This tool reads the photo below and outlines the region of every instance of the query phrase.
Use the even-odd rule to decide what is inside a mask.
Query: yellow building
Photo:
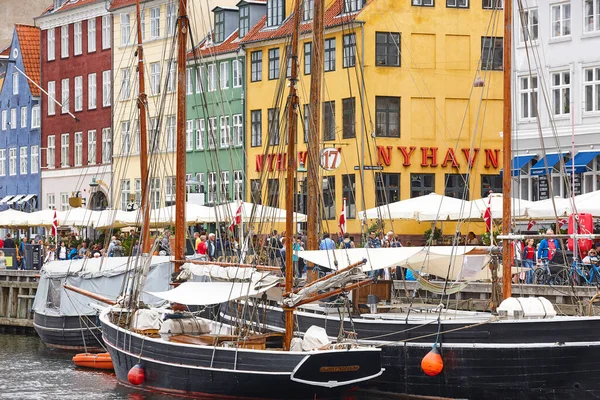
[[[460,197],[466,184],[470,199],[480,198],[491,190],[501,191],[502,69],[502,9],[483,9],[482,3],[463,0],[434,1],[430,0],[372,0],[363,4],[362,0],[326,0],[323,92],[322,96],[320,148],[339,148],[341,164],[333,171],[320,170],[323,176],[323,231],[338,232],[337,222],[344,197],[346,202],[347,231],[354,234],[362,231],[356,212],[376,206],[432,192]],[[286,47],[290,43],[292,0],[268,0],[266,17],[246,35],[243,41],[247,57],[247,160],[248,199],[257,200],[262,191],[262,203],[283,206],[285,174],[285,104],[288,89],[285,81]],[[298,62],[300,109],[298,159],[305,157],[306,144],[302,137],[309,124],[304,120],[310,104],[310,63],[312,48],[311,22],[314,0],[304,0]],[[411,222],[394,222],[393,229],[400,234],[421,234],[431,225]],[[307,194],[301,182],[296,186],[301,210]],[[481,231],[483,224],[462,229]],[[484,86],[473,84],[477,77],[484,81]],[[279,124],[271,123],[277,115],[279,107]],[[274,98],[282,89],[284,94],[278,99]]]

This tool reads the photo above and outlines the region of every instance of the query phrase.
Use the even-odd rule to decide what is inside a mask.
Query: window
[[[435,191],[435,174],[411,174],[411,198],[417,197],[421,196],[426,195]]]
[[[269,80],[278,79],[280,72],[280,51],[278,47],[274,49],[269,49]]]
[[[260,179],[252,179],[250,183],[251,187],[251,199],[252,203],[260,205],[262,204],[261,191],[261,183]]]
[[[446,7],[449,8],[468,8],[469,6],[469,0],[446,0]]]
[[[37,174],[39,171],[39,146],[35,145],[36,146],[31,146],[31,166],[30,170],[31,174]]]
[[[323,141],[330,141],[335,140],[335,104],[334,100],[329,102],[323,102]]]
[[[74,102],[74,107],[75,111],[82,111],[83,107],[83,89],[82,84],[83,86],[82,76],[77,76],[74,80],[74,97],[75,95]]]
[[[262,80],[262,51],[255,51],[251,53],[251,82],[256,82]]]
[[[121,91],[120,100],[125,100],[129,99],[130,95],[130,71],[128,68],[124,68],[122,69],[121,70]]]
[[[376,132],[378,137],[400,137],[400,97],[386,97],[376,96]]]
[[[176,117],[173,115],[167,117],[166,127],[167,141],[167,151],[174,151],[175,149],[176,135]]]
[[[160,94],[160,65],[157,61],[156,63],[151,63],[150,66],[150,79],[151,91],[152,95],[156,95]]]
[[[177,87],[177,83],[176,76],[177,68],[176,61],[169,61],[167,65],[168,73],[167,78],[168,76],[167,83],[167,92],[171,93],[176,91]]]
[[[194,147],[194,142],[193,138],[194,134],[194,120],[187,120],[186,123],[186,151],[192,151]]]
[[[304,74],[308,76],[311,72],[312,54],[312,42],[307,42],[309,43],[304,43]]]
[[[205,120],[203,119],[197,119],[196,122],[196,150],[203,150],[204,148],[205,126]]]
[[[324,44],[324,71],[326,72],[330,71],[334,71],[336,66],[336,42],[334,37],[330,39],[325,39]]]
[[[129,155],[131,152],[131,140],[130,121],[123,121],[121,124],[121,155]]]
[[[110,106],[111,104],[111,71],[103,71],[102,76],[103,82],[102,80],[103,96],[103,107]]]
[[[198,193],[202,193],[202,194],[206,193],[206,191],[204,179],[204,173],[196,173],[196,179],[198,183]]]
[[[551,73],[552,104],[554,115],[566,115],[570,114],[570,71],[563,71],[561,72],[557,72]]]
[[[193,94],[193,86],[192,73],[193,69],[191,67],[187,67],[189,68],[186,68],[186,94],[189,95]]]
[[[523,25],[521,28],[520,42],[524,43],[528,41],[537,41],[539,36],[539,32],[538,23],[539,25],[538,9],[536,8],[534,9],[524,10],[521,14],[521,18],[522,22],[518,25]]]
[[[14,176],[17,174],[16,169],[16,161],[17,153],[16,148],[10,148],[9,151],[9,174],[10,176]]]
[[[268,179],[267,184],[267,206],[279,208],[279,179]]]
[[[48,194],[47,197],[48,208],[54,210],[55,208],[55,194]]]
[[[121,191],[120,195],[121,205],[121,210],[126,211],[128,210],[128,205],[131,186],[130,183],[132,182],[128,179],[123,179],[125,180],[121,180]]]
[[[226,148],[230,146],[230,121],[229,116],[221,116],[220,119],[220,147],[222,148]]]
[[[590,68],[584,69],[584,85],[585,107],[585,112],[596,112],[600,111],[600,67]]]
[[[205,76],[204,71],[204,67],[202,66],[198,66],[196,70],[196,93],[202,93],[204,90],[204,84],[205,86],[204,79]]]
[[[130,21],[130,15],[128,14],[120,14],[121,24],[121,43],[124,47],[125,46],[130,44],[130,34],[131,30]]]
[[[6,149],[0,149],[0,176],[6,176]]]
[[[152,178],[150,181],[150,199],[151,207],[154,208],[159,208],[160,206],[160,179],[158,178]]]
[[[262,144],[262,110],[251,110],[251,147],[260,147]]]
[[[304,108],[303,122],[304,138],[304,142],[307,143],[308,141],[309,134],[310,130],[310,105],[305,103]]]
[[[7,130],[7,126],[8,122],[7,117],[8,119],[8,110],[2,110],[2,129],[3,131]]]
[[[243,193],[243,171],[239,170],[238,171],[234,171],[234,180],[233,195],[233,199],[234,201],[238,200],[242,200],[242,202],[244,198]]]
[[[55,59],[55,28],[52,28],[47,30],[47,57],[48,61],[56,60]]]
[[[483,0],[482,3],[482,8],[485,9],[503,9],[503,4],[504,0]]]
[[[19,174],[22,175],[27,175],[28,173],[28,162],[27,157],[28,159],[27,151],[27,147],[23,146],[24,147],[20,147],[19,162],[20,167],[19,170]]]
[[[376,206],[379,206],[395,202],[400,200],[400,174],[377,173],[375,174],[376,186],[376,193],[375,191],[376,199]]]
[[[112,143],[111,128],[103,128],[102,133],[102,164],[110,163],[112,156]]]
[[[490,190],[495,193],[503,193],[503,188],[502,179],[501,175],[481,175],[481,197],[484,198],[489,195]]]
[[[225,21],[224,13],[222,12],[216,12],[214,15],[214,42],[216,43],[220,43],[224,41]]]
[[[13,72],[12,77],[12,91],[13,95],[18,95],[19,93],[19,73],[17,72]]]
[[[303,3],[303,16],[302,20],[305,21],[309,21],[313,19],[314,17],[314,0],[304,0]]]
[[[337,218],[335,210],[335,176],[328,176],[323,178],[323,198],[322,219],[327,220],[334,220]]]
[[[40,128],[41,120],[40,106],[38,105],[34,105],[31,110],[31,129],[33,129]]]
[[[65,211],[69,210],[70,205],[69,204],[69,193],[67,193],[63,192],[62,194],[61,192],[61,211]]]
[[[350,98],[346,98],[342,100],[343,116],[343,138],[355,138],[356,136],[355,126],[356,122],[355,101],[354,97]]]
[[[135,190],[135,199],[134,201],[137,206],[139,206],[141,205],[142,191],[141,178],[140,180],[139,178],[134,180]]]
[[[494,70],[499,71],[503,70],[503,38],[497,37],[482,37],[482,59],[481,66],[482,70]]]
[[[220,202],[230,201],[229,190],[230,186],[229,175],[229,171],[221,171],[220,176]]]
[[[250,20],[249,10],[250,10],[249,6],[240,6],[239,9],[239,37],[242,38],[249,32]]]
[[[97,94],[96,83],[96,75],[97,74],[93,73],[88,75],[88,110],[97,108],[96,107],[96,98]]]
[[[420,6],[433,7],[434,5],[434,0],[412,0],[412,5],[415,6]]]
[[[154,151],[158,150],[159,146],[159,140],[160,128],[158,124],[158,118],[150,118],[150,124],[149,145],[150,151]]]
[[[233,115],[233,133],[232,138],[231,136],[233,146],[242,146],[243,144],[243,121],[241,113],[236,115]]]
[[[220,81],[221,89],[228,89],[229,87],[229,62],[225,61],[220,63]]]
[[[600,31],[600,0],[584,0],[584,32],[586,33]]]
[[[26,106],[20,108],[21,113],[20,118],[20,127],[22,128],[26,128],[27,126],[27,120],[28,110]]]
[[[74,165],[76,166],[80,166],[82,165],[83,157],[83,149],[82,132],[75,132],[74,155]]]
[[[469,200],[470,196],[469,189],[469,182],[468,184],[469,176],[466,174],[445,174],[445,196],[462,199]]]
[[[133,140],[132,138],[133,150],[134,154],[139,154],[140,152],[140,125],[138,120],[134,121],[133,125],[135,129],[133,133]]]
[[[62,114],[68,113],[69,109],[69,79],[68,78],[62,80],[61,85],[62,106],[61,111]]]
[[[267,26],[269,27],[276,26],[280,25],[283,21],[285,13],[284,8],[285,4],[285,0],[267,0]]]
[[[49,137],[48,135],[47,148],[47,167],[50,169],[54,169],[56,165],[55,160],[56,153],[55,146],[55,137],[54,135],[50,135]]]
[[[519,78],[519,95],[521,104],[520,105],[520,118],[524,119],[537,118],[537,101],[538,81],[537,76],[525,76]]]
[[[160,7],[150,8],[150,39],[156,39],[160,37]]]
[[[217,189],[216,182],[216,173],[214,172],[209,172],[208,174],[208,178],[207,199],[207,203],[210,204],[214,203],[215,201]]]
[[[353,32],[352,34],[348,34],[343,36],[343,67],[345,68],[354,67],[356,62],[356,36]]]
[[[175,4],[173,3],[168,3],[166,11],[167,15],[166,20],[166,25],[167,35],[170,36],[174,36],[176,31],[177,17]]]
[[[173,204],[175,200],[176,184],[175,176],[168,176],[170,177],[166,177],[165,182],[166,183],[165,188],[165,201],[168,203],[165,205],[171,205]]]
[[[111,15],[104,15],[102,18],[102,49],[109,49],[111,46]]]
[[[96,20],[97,19],[93,18],[87,21],[87,41],[88,53],[91,52],[95,52],[96,50]]]
[[[48,115],[55,115],[56,111],[56,102],[55,104],[56,97],[56,93],[55,82],[53,81],[49,81],[48,84]]]
[[[400,66],[400,33],[376,32],[376,66]]]
[[[61,58],[67,58],[69,55],[69,29],[68,25],[63,25],[65,26],[61,26]]]
[[[217,121],[216,117],[211,117],[213,118],[209,118],[208,133],[208,148],[211,149],[215,149],[216,145],[215,143],[216,141],[216,132],[217,126],[216,128]]]
[[[346,200],[345,215],[347,219],[351,219],[356,218],[356,202],[355,187],[356,189],[355,174],[349,174],[347,175],[342,175],[342,197]]]
[[[17,109],[15,108],[11,108],[11,113],[10,128],[12,129],[16,129],[18,128],[17,123]]]
[[[242,65],[241,61],[236,60],[233,60],[232,63],[233,87],[235,88],[243,86],[242,85]]]
[[[557,38],[561,37],[570,36],[571,32],[571,8],[570,3],[562,3],[562,4],[551,5],[551,25],[552,23],[551,36],[553,38]]]
[[[344,12],[347,13],[358,11],[364,6],[365,2],[365,0],[344,0]]]
[[[96,153],[97,149],[96,142],[96,132],[95,130],[92,130],[88,131],[88,159],[87,161],[88,165],[95,165],[96,163]]]
[[[61,135],[61,167],[69,167],[69,135],[68,133]]]
[[[273,146],[274,145],[278,145],[280,140],[279,136],[279,109],[275,108],[270,108],[272,109],[268,109],[268,129],[269,145]]]
[[[217,90],[216,71],[216,66],[215,64],[211,64],[209,65],[208,66],[207,87],[207,88],[209,92],[212,92]]]
[[[82,22],[80,21],[74,23],[74,55],[81,55],[82,53]]]

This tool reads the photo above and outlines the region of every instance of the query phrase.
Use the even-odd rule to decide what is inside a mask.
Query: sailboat
[[[136,280],[120,303],[104,310],[100,316],[103,338],[113,361],[118,382],[140,388],[189,395],[205,394],[223,396],[275,398],[311,398],[316,394],[334,395],[355,385],[380,376],[383,372],[381,365],[381,350],[375,347],[357,345],[353,340],[330,343],[320,328],[313,329],[314,335],[307,334],[303,339],[293,338],[294,324],[294,303],[286,308],[285,334],[267,333],[260,335],[249,335],[236,331],[235,327],[212,322],[189,312],[178,312],[182,305],[204,307],[242,298],[257,297],[280,284],[280,278],[271,273],[273,268],[238,265],[234,275],[238,279],[228,282],[186,282],[167,292],[150,293],[173,303],[172,309],[158,311],[144,308],[139,299],[150,262],[148,258]],[[175,255],[176,272],[184,261],[183,251],[185,188],[185,118],[178,118],[177,141],[176,202],[177,211]],[[178,26],[178,111],[185,112],[185,74],[186,42],[188,35],[187,0],[180,0]],[[291,77],[289,117],[292,122],[297,116],[295,85],[297,67],[293,65]],[[290,251],[285,282],[285,294],[291,298],[293,275]],[[286,223],[291,226],[293,213],[293,191],[288,189]],[[368,278],[347,285],[346,290],[371,283]],[[289,164],[293,166],[294,140],[289,140]],[[298,33],[296,28],[292,41],[292,53],[297,54]],[[299,303],[322,297],[310,291],[305,300],[295,299]],[[351,268],[338,276],[343,280],[357,270]],[[299,26],[299,1],[296,1],[295,26]],[[288,125],[290,139],[295,135],[293,123]],[[288,178],[293,178],[294,168],[288,168]],[[292,229],[287,230],[290,243]],[[323,289],[322,282],[314,288]],[[290,186],[294,179],[287,179]]]

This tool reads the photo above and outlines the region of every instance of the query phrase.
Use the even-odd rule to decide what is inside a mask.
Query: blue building
[[[7,64],[5,78],[0,93],[0,210],[11,208],[26,211],[34,211],[39,209],[41,180],[40,161],[41,141],[40,88],[31,82],[40,83],[40,31],[37,27],[16,24],[10,49],[8,60],[2,60]]]

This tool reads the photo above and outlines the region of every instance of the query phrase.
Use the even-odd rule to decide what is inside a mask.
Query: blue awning
[[[512,176],[518,176],[521,174],[523,167],[529,163],[537,154],[525,154],[527,155],[522,155],[513,157],[512,162]]]
[[[560,160],[564,157],[566,153],[552,153],[552,154],[546,154],[547,164],[543,157],[532,167],[530,171],[530,175],[547,175],[548,173],[553,171],[555,165],[559,163]]]
[[[583,173],[588,171],[587,165],[597,157],[600,153],[600,151],[581,151],[574,155],[576,156],[565,164],[565,168],[567,173],[572,173],[573,163],[575,167],[575,173]]]

